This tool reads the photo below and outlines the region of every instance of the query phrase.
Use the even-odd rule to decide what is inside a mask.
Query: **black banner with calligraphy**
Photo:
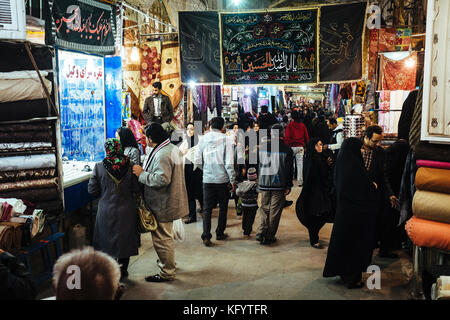
[[[223,84],[237,84],[311,84],[317,82],[317,27],[318,9],[252,13],[233,13],[221,14],[222,56]]]
[[[63,48],[99,54],[114,54],[115,50],[115,16],[114,7],[108,4],[92,0],[48,0],[48,14],[46,18],[46,42],[50,45],[56,45]]]
[[[220,44],[219,21],[219,17],[217,12],[209,11],[204,12],[179,12],[179,29],[181,49],[181,78],[183,83],[187,83],[193,81],[197,83],[221,83],[220,54]]]
[[[320,82],[328,82],[351,81],[360,80],[363,75],[362,60],[362,51],[363,35],[367,2],[342,5],[335,5],[325,6],[321,8],[320,23],[320,59],[319,63],[320,77]]]

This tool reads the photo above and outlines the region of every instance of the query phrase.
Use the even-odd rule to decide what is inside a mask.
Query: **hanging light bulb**
[[[139,51],[137,47],[133,47],[131,51],[131,60],[134,62],[138,62],[140,60]]]

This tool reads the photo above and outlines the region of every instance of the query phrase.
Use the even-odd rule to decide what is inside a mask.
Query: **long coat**
[[[182,218],[188,211],[188,202],[185,181],[183,160],[180,150],[174,145],[168,139],[155,148],[154,152],[150,155],[150,161],[146,160],[144,163],[144,171],[139,177],[139,182],[145,185],[144,196],[146,204],[153,212],[157,221],[164,223],[170,222]]]
[[[134,193],[138,193],[140,189],[136,176],[132,174],[131,167],[121,181],[118,188],[116,184],[109,175],[101,162],[96,164],[88,185],[88,192],[93,195],[100,196],[94,232],[93,246],[97,250],[103,251],[115,258],[126,258],[138,254],[138,237],[137,222],[138,213],[134,196]]]

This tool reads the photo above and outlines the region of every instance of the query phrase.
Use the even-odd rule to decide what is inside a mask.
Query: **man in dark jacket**
[[[7,252],[5,252],[0,249],[0,300],[31,300],[35,299],[37,292],[36,287],[31,279],[31,275],[24,264],[20,263],[16,257]]]
[[[256,239],[263,244],[270,244],[276,241],[275,237],[278,227],[281,215],[287,196],[290,192],[293,185],[293,150],[285,144],[282,139],[284,133],[281,124],[275,124],[271,130],[271,138],[264,137],[260,146],[259,155],[260,153],[259,174],[258,172],[259,179],[258,183],[261,194],[261,210],[260,208],[261,221]]]
[[[259,116],[258,117],[257,122],[259,126],[260,129],[269,129],[272,125],[277,124],[278,124],[278,120],[276,119],[274,115],[269,112],[268,111],[268,107],[268,105],[261,106],[261,111]]]
[[[166,95],[161,92],[162,86],[160,82],[155,82],[153,85],[153,95],[147,98],[144,103],[143,114],[145,120],[148,125],[151,122],[156,122],[160,124],[168,123],[172,120],[173,116],[173,109],[170,98]]]
[[[398,208],[399,204],[397,197],[394,194],[386,173],[386,157],[384,149],[381,148],[381,144],[383,137],[382,127],[376,125],[372,125],[367,128],[365,132],[363,148],[361,149],[364,162],[369,178],[375,186],[377,194],[377,203],[381,204],[378,210],[379,214],[378,221],[378,235],[380,242],[380,248],[379,255],[382,257],[395,258],[396,256],[388,251],[388,244],[386,240],[390,237],[383,231],[386,229],[385,225],[387,220],[385,216],[387,212],[386,208],[384,204],[389,201],[392,208]]]

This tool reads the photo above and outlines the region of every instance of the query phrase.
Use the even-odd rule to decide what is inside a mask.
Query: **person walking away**
[[[173,221],[180,219],[188,211],[188,202],[184,174],[184,168],[182,155],[178,147],[170,143],[170,139],[167,133],[159,123],[152,123],[146,127],[147,144],[153,148],[151,152],[144,163],[143,167],[137,165],[133,166],[133,173],[137,176],[140,183],[144,185],[144,199],[147,206],[154,214],[157,222],[157,229],[151,232],[153,244],[159,259],[157,263],[160,268],[160,273],[144,278],[148,282],[161,282],[174,280],[176,276],[175,255],[173,232]]]
[[[199,145],[195,153],[195,162],[203,171],[203,195],[204,199],[203,224],[203,231],[201,238],[205,246],[211,246],[211,217],[212,211],[216,204],[219,203],[219,215],[218,224],[216,230],[216,240],[224,240],[229,236],[224,232],[226,228],[228,207],[228,194],[235,191],[235,170],[233,162],[233,147],[226,135],[221,132],[224,126],[224,119],[221,117],[216,117],[211,120],[210,131],[204,135],[199,141]]]
[[[105,252],[115,258],[121,266],[121,275],[123,279],[128,276],[128,268],[130,257],[138,254],[138,210],[136,206],[135,194],[140,193],[140,187],[136,178],[132,173],[131,161],[124,155],[122,147],[118,139],[108,139],[105,143],[106,156],[103,161],[96,164],[88,184],[88,192],[96,197],[100,197],[96,219],[93,238],[93,247],[97,250]]]
[[[261,192],[261,202],[260,213],[261,219],[260,224],[256,238],[261,244],[266,245],[276,242],[276,233],[278,229],[279,223],[286,199],[292,188],[293,172],[293,154],[292,149],[285,144],[281,138],[284,133],[280,124],[272,126],[271,136],[264,139],[261,144],[259,151],[260,155],[258,187]],[[274,149],[272,149],[272,141],[274,141]]]
[[[257,122],[259,127],[258,130],[261,129],[268,129],[273,125],[278,124],[278,121],[274,115],[268,111],[269,106],[265,105],[261,107],[261,111],[258,117]]]
[[[187,224],[193,223],[197,221],[196,200],[198,200],[203,211],[203,205],[202,182],[203,184],[202,170],[194,164],[194,156],[198,143],[194,136],[194,123],[188,123],[187,126],[186,135],[182,143],[179,148],[183,156],[184,162],[185,182],[187,191],[189,210],[189,218],[184,222]]]
[[[303,186],[303,166],[304,148],[309,140],[309,135],[305,125],[302,123],[302,119],[298,111],[293,111],[292,113],[293,121],[287,125],[285,136],[285,142],[288,146],[292,148],[294,156],[296,161],[297,173],[297,182],[299,186]]]
[[[238,184],[236,191],[237,196],[241,197],[242,201],[242,209],[243,213],[242,226],[244,236],[250,237],[250,236],[258,208],[258,193],[257,170],[251,167],[247,173],[247,180],[242,182]]]
[[[375,246],[376,235],[377,205],[376,185],[370,179],[366,169],[361,150],[363,142],[356,138],[348,138],[343,143],[337,159],[335,171],[335,179],[337,203],[336,216],[332,231],[323,274],[324,277],[331,277],[340,276],[349,289],[362,287],[362,272],[366,272],[367,268],[371,264],[373,250]]]
[[[138,145],[134,136],[132,132],[129,128],[125,127],[120,127],[116,132],[116,138],[119,139],[121,144],[124,151],[124,155],[128,157],[133,164],[140,165],[141,163],[141,154]]]
[[[317,138],[312,138],[308,144],[304,165],[305,169],[305,182],[296,204],[296,211],[298,219],[309,231],[310,245],[315,248],[320,249],[323,248],[319,242],[319,231],[325,225],[332,210],[331,189],[331,172],[330,167],[332,163],[332,159],[324,154],[321,141]]]

